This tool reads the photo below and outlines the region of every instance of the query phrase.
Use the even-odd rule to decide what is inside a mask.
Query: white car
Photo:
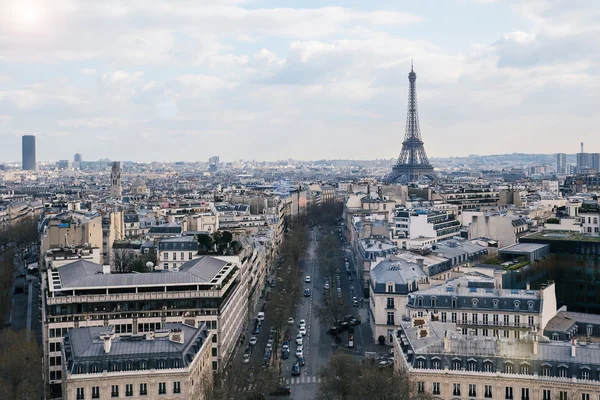
[[[256,336],[252,336],[250,339],[249,343],[251,346],[255,346],[257,342],[257,338]]]
[[[295,321],[294,318],[290,317],[287,322],[289,325],[293,325]]]
[[[306,283],[310,283],[311,282],[311,278],[310,276],[306,276],[305,281]]]
[[[306,326],[306,321],[303,319],[302,318],[299,322],[299,327],[302,328]]]
[[[303,357],[303,348],[301,345],[297,347],[296,354],[295,352],[296,357]]]
[[[299,333],[303,336],[307,335],[306,334],[306,329],[304,326],[300,328]]]
[[[242,362],[244,364],[248,364],[250,361],[250,354],[246,353],[243,355]]]
[[[325,283],[324,288],[324,289],[328,290],[330,287],[329,283]]]
[[[303,336],[299,333],[296,338],[296,344],[299,346],[301,346],[303,342]]]
[[[262,321],[263,321],[265,317],[265,313],[263,312],[259,312],[257,316],[257,320]]]

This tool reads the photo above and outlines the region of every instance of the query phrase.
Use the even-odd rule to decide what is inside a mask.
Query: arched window
[[[504,373],[513,373],[514,370],[512,362],[505,362],[504,369]]]
[[[436,307],[437,305],[437,298],[435,297],[431,297],[430,301],[431,303],[431,307]]]
[[[457,300],[456,298],[452,298],[452,308],[457,308]]]
[[[472,302],[473,308],[477,308],[478,304],[478,300],[479,299],[476,298],[472,299]]]
[[[519,309],[520,307],[520,302],[519,300],[515,300],[514,303],[514,307],[515,309]]]
[[[494,299],[492,302],[494,308],[497,309],[499,304],[499,300],[498,299]]]
[[[533,310],[534,306],[534,302],[533,301],[529,301],[528,304],[528,308],[529,310]]]
[[[423,297],[418,297],[417,300],[417,305],[418,307],[422,307],[423,305]]]

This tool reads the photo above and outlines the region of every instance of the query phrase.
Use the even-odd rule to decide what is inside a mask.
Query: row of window
[[[565,400],[569,400],[569,396],[567,391],[558,391],[558,395],[554,399],[551,389],[542,389],[542,400]],[[493,389],[492,385],[484,385],[483,390],[483,398],[493,399]],[[504,400],[514,400],[514,394],[513,387],[504,387]],[[477,397],[478,388],[476,384],[468,384],[468,391],[467,393],[469,397]],[[462,384],[454,383],[452,387],[452,396],[462,396],[461,385]],[[434,395],[441,395],[441,386],[439,382],[432,383],[431,392]],[[521,388],[521,400],[530,400],[530,388]],[[425,382],[417,382],[417,390],[420,394],[425,392]],[[590,393],[581,393],[581,400],[590,400]]]
[[[436,297],[430,297],[428,306],[434,308],[439,306]],[[420,307],[424,307],[424,297],[420,296],[416,298],[415,306]],[[521,304],[520,300],[514,300],[513,305],[515,310],[520,310]],[[451,304],[452,308],[458,308],[458,299],[454,297],[451,300]],[[476,297],[470,300],[473,308],[477,308],[479,301]],[[528,301],[527,305],[529,311],[533,311],[535,304],[533,301]],[[497,309],[499,305],[499,299],[493,299],[492,304],[494,309]]]
[[[163,253],[163,259],[164,261],[168,261],[169,259],[169,254],[170,253],[167,252]],[[185,260],[185,254],[186,253],[182,252],[180,254],[180,260]],[[188,255],[188,260],[192,260],[193,258],[193,252],[189,252]],[[172,260],[175,261],[177,260],[177,253],[173,251],[173,255]]]
[[[123,366],[117,362],[111,363],[110,368],[110,372],[141,370],[148,369],[148,361],[141,361],[137,362],[129,361],[130,362],[125,362]],[[156,369],[179,368],[182,366],[180,359],[175,359],[173,360],[158,360],[155,364]],[[88,368],[84,365],[77,365],[74,369],[74,373],[79,374],[88,373]],[[90,370],[89,368],[90,373],[98,373],[102,372],[102,368],[99,362],[91,365]]]
[[[151,323],[138,323],[138,332],[149,332],[159,330],[162,328],[162,323],[158,322]],[[67,336],[68,330],[73,328],[50,328],[49,331],[49,338],[59,337],[61,338]],[[115,333],[132,333],[132,324],[116,324],[115,327]],[[208,329],[217,330],[217,321],[204,321]],[[50,351],[60,351],[60,343],[50,343]],[[216,342],[214,335],[213,337],[213,341]],[[202,324],[202,321],[199,323]]]
[[[124,384],[124,393],[125,397],[134,397],[134,384]],[[120,391],[120,385],[111,385],[111,398],[119,398],[123,394]],[[81,400],[86,399],[86,395],[85,388],[76,388],[76,399]],[[167,394],[167,382],[162,382],[158,384],[158,394],[161,395]],[[91,398],[94,399],[100,398],[100,386],[95,386],[91,388]],[[144,396],[148,395],[147,384],[142,382],[139,386],[139,396]],[[173,382],[172,389],[172,394],[181,394],[181,386],[180,382]]]
[[[460,322],[461,324],[476,325],[507,326],[521,327],[527,325],[527,327],[533,327],[535,324],[535,316],[531,315],[527,316],[527,323],[523,317],[523,321],[520,315],[515,315],[513,316],[505,314],[489,314],[467,313],[460,313]],[[455,324],[459,323],[458,317],[459,313],[455,312],[448,313],[446,312],[441,312],[440,315],[441,322],[448,322],[448,314],[450,314],[450,322]]]
[[[503,372],[509,374],[517,373],[525,375],[530,375],[534,372],[529,364],[523,363],[516,369],[512,362],[507,361],[504,364]],[[477,361],[468,361],[466,364],[466,371],[497,372],[493,361],[483,361],[483,369],[479,369]],[[580,368],[580,372],[578,378],[586,380],[591,378],[590,367],[584,366]],[[577,377],[576,375],[570,376],[568,367],[559,366],[557,376],[562,378]],[[553,376],[552,367],[548,365],[544,365],[541,369],[541,376]],[[452,370],[463,370],[463,360],[452,360],[451,367]],[[442,369],[442,362],[438,359],[433,359],[431,362],[431,369]],[[417,359],[416,364],[416,368],[422,369],[426,368],[426,364],[425,359]]]

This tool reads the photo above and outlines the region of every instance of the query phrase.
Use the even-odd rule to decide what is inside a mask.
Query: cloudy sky
[[[20,160],[20,135],[37,134],[39,160],[70,159],[78,151],[88,160],[103,158],[130,160],[205,160],[212,155],[220,155],[222,160],[251,159],[393,158],[399,154],[404,133],[410,60],[414,58],[422,134],[429,157],[517,152],[576,152],[582,140],[590,152],[600,152],[600,3],[596,0],[196,0],[4,0],[0,2],[0,161]]]

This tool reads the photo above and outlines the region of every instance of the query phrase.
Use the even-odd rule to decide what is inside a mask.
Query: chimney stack
[[[529,291],[530,289],[530,283],[528,280],[526,283],[526,290]]]
[[[534,334],[533,339],[533,353],[534,355],[538,355],[538,339],[537,334]]]
[[[422,258],[417,258],[416,261],[417,265],[421,268],[423,268],[424,264],[424,259]]]
[[[581,151],[579,152],[584,153],[584,142],[581,142]]]
[[[575,358],[576,356],[576,347],[575,340],[573,337],[571,340],[571,357]]]

